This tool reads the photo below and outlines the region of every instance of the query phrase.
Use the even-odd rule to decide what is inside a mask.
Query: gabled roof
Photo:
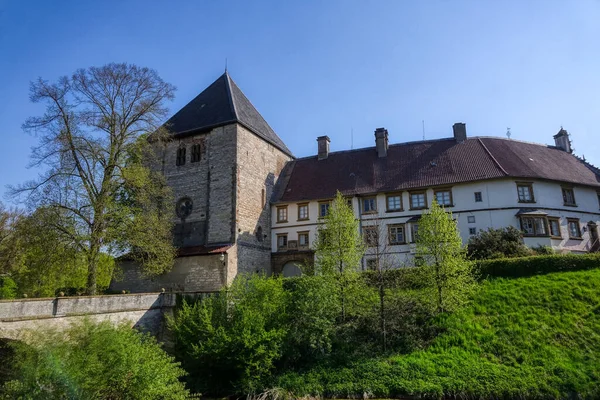
[[[222,126],[233,123],[238,123],[244,126],[255,134],[287,154],[293,156],[291,152],[260,114],[231,78],[226,72],[167,121],[164,126],[175,136],[185,136],[208,131],[216,127]]]
[[[573,155],[554,147],[499,138],[470,138],[460,144],[451,138],[390,145],[386,157],[379,158],[374,147],[355,150],[330,153],[327,159],[319,160],[314,156],[291,161],[290,166],[277,190],[278,196],[274,202],[284,202],[333,198],[337,189],[344,195],[354,195],[422,188],[509,177],[553,180],[583,185],[600,187],[600,176],[585,163]]]

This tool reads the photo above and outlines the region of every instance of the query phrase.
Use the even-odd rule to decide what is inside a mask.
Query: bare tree
[[[114,64],[77,70],[71,77],[61,77],[55,84],[39,79],[31,84],[31,102],[46,104],[46,110],[43,116],[29,118],[23,126],[25,131],[39,135],[39,144],[32,152],[32,166],[47,168],[38,180],[29,182],[12,190],[14,196],[26,194],[30,205],[34,207],[44,206],[57,209],[60,217],[55,228],[72,240],[87,257],[88,269],[87,289],[90,294],[95,294],[99,253],[105,249],[135,250],[143,264],[152,272],[161,272],[170,267],[174,253],[170,241],[170,215],[161,210],[169,193],[160,174],[146,167],[148,163],[141,155],[152,154],[142,150],[148,143],[147,136],[156,130],[168,113],[164,101],[173,99],[175,88],[161,79],[155,71],[133,65]]]

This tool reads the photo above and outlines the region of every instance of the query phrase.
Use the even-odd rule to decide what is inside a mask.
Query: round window
[[[176,208],[176,212],[177,216],[183,219],[189,216],[191,213],[193,209],[193,203],[191,199],[186,197],[185,198],[181,198],[177,203]]]

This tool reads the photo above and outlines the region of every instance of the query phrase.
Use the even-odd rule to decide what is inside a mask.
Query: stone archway
[[[287,266],[287,273],[297,272],[296,268],[292,267],[293,264],[297,267],[301,265],[312,265],[314,262],[314,252],[309,250],[310,251],[293,251],[278,253],[271,253],[271,265],[273,274],[276,275],[283,274],[283,276],[288,276],[284,271],[284,267]],[[294,275],[288,275],[291,276],[298,276],[299,274]]]
[[[282,273],[283,277],[292,277],[301,276],[302,274],[301,266],[299,262],[295,261],[290,261],[283,265]]]

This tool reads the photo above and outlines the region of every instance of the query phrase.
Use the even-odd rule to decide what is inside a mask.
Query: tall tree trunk
[[[97,273],[99,257],[99,246],[92,245],[90,252],[88,256],[88,265],[87,288],[87,295],[95,295],[97,291]]]

